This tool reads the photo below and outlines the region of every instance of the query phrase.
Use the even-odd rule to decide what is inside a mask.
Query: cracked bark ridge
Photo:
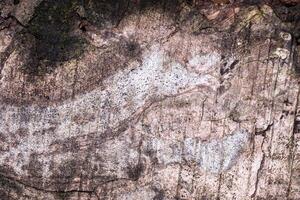
[[[280,199],[296,200],[300,198],[300,149],[299,82],[300,22],[298,1],[187,1],[183,0],[169,1],[124,0],[120,1],[70,0],[55,1],[45,0],[5,0],[0,2],[0,198],[7,200],[16,199],[75,199],[88,200],[111,199],[255,199],[259,200]]]

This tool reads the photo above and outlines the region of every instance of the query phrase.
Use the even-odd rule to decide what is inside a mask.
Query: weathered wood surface
[[[300,36],[300,6],[296,1],[274,2],[250,1],[246,3],[221,1],[214,4],[207,1],[163,1],[156,3],[145,1],[73,1],[25,0],[15,1],[5,0],[0,3],[0,199],[82,199],[202,199],[235,199],[239,200],[256,199],[286,199],[295,200],[300,199],[300,126],[299,106]]]

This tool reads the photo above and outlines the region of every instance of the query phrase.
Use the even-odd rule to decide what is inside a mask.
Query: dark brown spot
[[[153,189],[156,194],[153,198],[153,200],[163,200],[165,196],[165,192],[161,189],[160,189],[155,188]]]
[[[13,3],[14,5],[18,5],[20,2],[20,0],[14,0]]]
[[[143,163],[138,163],[137,165],[133,166],[129,166],[128,169],[127,173],[129,178],[133,180],[138,180],[140,176],[141,176],[144,169],[144,168],[142,164]]]

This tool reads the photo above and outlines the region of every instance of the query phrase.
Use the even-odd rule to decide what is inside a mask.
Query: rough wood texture
[[[295,1],[204,1],[131,1],[63,0],[57,1],[43,0],[0,1],[0,183],[0,200],[22,199],[52,200],[60,199],[77,200],[124,199],[149,200],[176,199],[261,200],[280,199],[300,200],[300,107],[299,103],[300,43],[300,5]]]

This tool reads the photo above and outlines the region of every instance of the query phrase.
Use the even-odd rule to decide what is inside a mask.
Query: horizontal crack
[[[21,181],[11,177],[7,176],[2,173],[0,173],[0,177],[3,179],[8,179],[6,180],[11,181],[23,186],[27,188],[31,188],[35,190],[40,191],[47,193],[72,193],[76,192],[81,193],[87,193],[89,194],[94,193],[94,190],[65,190],[67,191],[61,190],[45,190],[45,189],[30,185],[27,184]]]

